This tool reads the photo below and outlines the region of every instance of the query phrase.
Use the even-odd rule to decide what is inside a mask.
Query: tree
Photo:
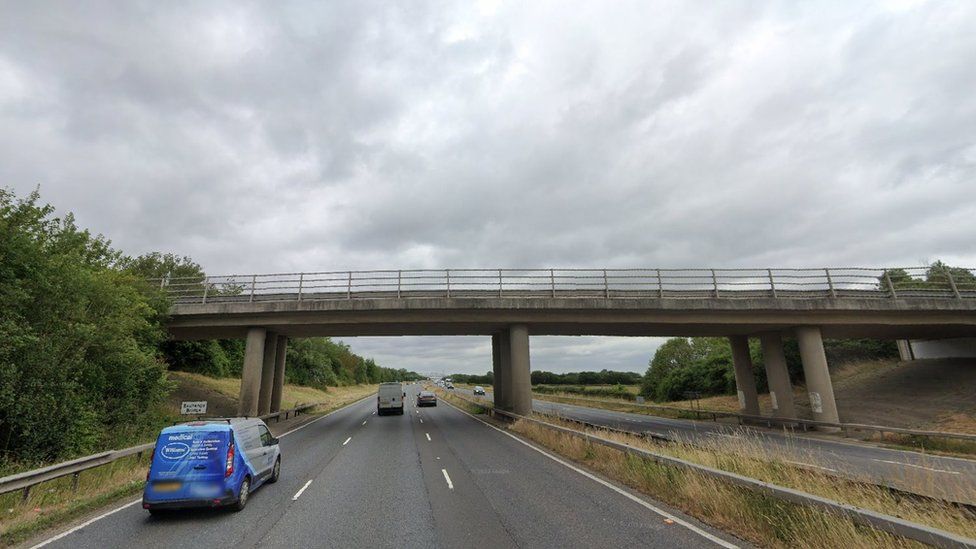
[[[165,313],[164,300],[141,289],[137,278],[118,267],[123,256],[105,239],[78,228],[71,214],[57,219],[51,206],[40,204],[37,190],[21,200],[9,190],[0,189],[0,310],[0,459],[45,460],[90,452],[142,434],[151,427],[155,409],[170,388],[157,349],[164,336],[159,320]]]

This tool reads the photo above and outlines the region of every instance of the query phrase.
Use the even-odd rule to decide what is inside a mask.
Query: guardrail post
[[[249,300],[249,302],[253,302],[254,301],[254,297],[256,285],[256,275],[252,275],[251,288]]]
[[[501,299],[502,295],[503,282],[502,277],[502,271],[500,268],[498,271],[498,278],[499,284],[498,295]]]
[[[833,285],[831,276],[830,275],[829,268],[824,268],[826,278],[828,285],[830,297],[834,298],[837,297],[835,289]]]
[[[75,472],[72,476],[72,491],[77,491],[79,483],[80,473],[81,472]]]
[[[347,285],[347,299],[351,299],[351,294],[352,276],[352,272],[350,271],[348,272]]]
[[[603,276],[605,288],[605,297],[609,299],[610,295],[609,289],[608,282],[607,270],[605,268],[603,271]]]
[[[714,296],[715,298],[719,298],[719,287],[718,287],[716,274],[714,269],[711,269],[711,275],[713,282],[714,292]]]
[[[890,278],[887,268],[884,272],[884,277],[889,289],[892,299],[897,298],[897,294],[895,288],[891,279]]]
[[[447,269],[445,271],[446,277],[447,297],[449,298],[451,297],[450,280],[450,271],[451,270]]]
[[[298,302],[302,301],[303,283],[304,273],[300,273],[299,283],[298,290]]]
[[[22,489],[22,502],[26,502],[29,499],[31,487],[27,486]]]
[[[398,269],[397,274],[397,298],[401,298],[401,293],[402,275],[402,271]]]
[[[206,301],[209,289],[209,277],[208,277],[204,279],[204,291],[201,304],[206,304]]]
[[[556,297],[556,292],[554,280],[554,270],[550,268],[551,291],[553,299],[554,298]]]
[[[948,266],[944,265],[943,264],[943,268],[946,274],[950,287],[953,292],[954,296],[958,299],[962,299],[959,291],[956,285],[950,270]]]
[[[774,282],[774,278],[771,269],[767,269],[767,272],[770,285],[771,294],[773,298],[777,298],[776,291]]]

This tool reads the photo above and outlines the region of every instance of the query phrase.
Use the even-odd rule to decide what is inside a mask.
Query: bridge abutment
[[[276,345],[275,364],[271,396],[270,412],[277,412],[281,410],[281,403],[282,399],[285,374],[286,356],[288,340],[288,336],[278,335]]]
[[[731,348],[740,412],[749,415],[759,415],[760,411],[757,392],[747,336],[730,336],[729,339]]]
[[[767,380],[774,417],[793,419],[797,418],[795,408],[793,390],[789,375],[781,335],[777,332],[768,332],[760,335],[764,363],[767,376]]]
[[[247,333],[238,411],[238,416],[258,416],[258,401],[260,390],[263,367],[263,359],[267,331],[263,328],[249,328]]]
[[[839,423],[839,418],[823,345],[822,334],[820,328],[816,326],[803,326],[795,328],[795,332],[798,342],[805,379],[814,419],[819,421]]]

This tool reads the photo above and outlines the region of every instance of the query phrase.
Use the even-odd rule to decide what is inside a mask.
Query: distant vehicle
[[[417,398],[417,407],[432,406],[437,406],[437,399],[435,393],[428,391],[421,391]]]
[[[454,383],[448,382],[445,383],[445,388],[453,390],[455,388],[453,384]]]
[[[231,419],[195,421],[164,428],[160,434],[154,447],[143,495],[142,506],[152,514],[173,509],[228,506],[236,511],[242,510],[247,503],[251,492],[263,484],[276,482],[279,478],[281,460],[278,439],[272,435],[264,421],[254,418],[229,418]]]
[[[377,415],[384,415],[388,412],[402,415],[404,411],[403,397],[405,396],[401,383],[397,382],[388,382],[380,384],[377,399]]]
[[[476,395],[485,395],[485,390],[483,387],[479,386],[475,386],[473,390],[473,394]]]

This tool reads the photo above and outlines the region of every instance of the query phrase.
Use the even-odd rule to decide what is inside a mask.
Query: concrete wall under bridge
[[[976,293],[966,288],[940,292],[910,292],[897,289],[846,289],[836,286],[828,272],[826,285],[803,291],[777,288],[771,271],[767,290],[726,288],[713,270],[711,287],[671,290],[659,273],[656,291],[631,290],[615,286],[605,270],[595,289],[569,289],[549,270],[545,290],[525,288],[524,276],[518,279],[522,289],[506,287],[500,270],[497,289],[466,290],[452,285],[449,273],[446,287],[413,291],[403,289],[398,276],[396,291],[354,291],[352,272],[341,277],[345,291],[302,291],[303,275],[298,276],[298,292],[281,291],[287,284],[275,282],[263,290],[253,274],[251,286],[234,286],[234,292],[222,292],[211,282],[197,283],[195,294],[178,293],[167,325],[174,339],[247,338],[241,394],[241,413],[252,415],[273,409],[284,375],[284,347],[289,337],[334,336],[491,335],[497,405],[521,414],[531,412],[530,361],[529,342],[532,335],[683,336],[730,336],[742,412],[753,414],[760,410],[746,346],[750,337],[761,338],[775,415],[786,418],[797,417],[781,344],[784,336],[797,337],[814,419],[833,423],[839,420],[821,339],[825,338],[940,339],[954,337],[976,337]]]

